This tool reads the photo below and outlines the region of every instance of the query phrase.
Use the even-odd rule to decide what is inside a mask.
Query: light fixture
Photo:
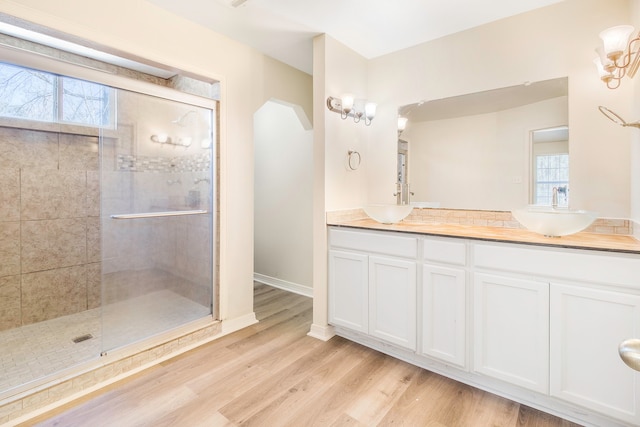
[[[405,130],[407,122],[408,122],[408,118],[400,116],[399,115],[397,125],[398,135],[399,135]]]
[[[160,134],[156,135],[152,135],[150,139],[153,142],[164,144],[167,143],[171,143],[171,139],[169,138],[167,134]]]
[[[327,99],[327,106],[330,111],[339,113],[343,120],[352,117],[356,123],[360,122],[364,116],[364,122],[366,126],[370,125],[373,118],[375,117],[377,104],[361,99],[356,100],[352,94],[343,94],[341,98],[337,98],[330,96]]]
[[[633,27],[629,25],[621,25],[606,29],[599,34],[604,44],[596,49],[598,56],[594,61],[598,70],[599,75],[602,81],[604,81],[609,89],[616,89],[620,84],[620,80],[626,75],[632,78],[636,73],[640,64],[640,55],[638,55],[638,47],[634,47],[634,43],[640,40],[640,34],[630,40],[630,37],[634,31]]]
[[[192,143],[192,138],[188,137],[179,137],[176,142],[170,137],[166,134],[154,134],[149,138],[152,142],[161,144],[166,145],[178,146],[188,148]]]

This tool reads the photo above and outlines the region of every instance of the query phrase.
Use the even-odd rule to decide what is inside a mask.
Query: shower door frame
[[[77,64],[7,45],[0,45],[0,56],[3,62],[96,83],[118,89],[122,89],[208,109],[212,111],[211,176],[211,195],[212,199],[211,220],[211,306],[210,315],[156,335],[127,345],[107,354],[96,354],[96,357],[14,388],[0,394],[0,407],[5,404],[11,404],[12,399],[27,396],[31,393],[73,378],[81,374],[86,373],[158,345],[176,340],[180,337],[220,323],[218,260],[220,254],[218,245],[219,221],[219,165],[217,161],[220,134],[219,121],[219,100],[198,96],[148,82],[137,80],[87,66]],[[161,362],[162,358],[155,362]]]

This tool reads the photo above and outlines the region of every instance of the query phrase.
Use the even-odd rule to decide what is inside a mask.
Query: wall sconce
[[[633,49],[633,44],[640,39],[640,34],[631,40],[628,40],[635,29],[629,25],[621,25],[606,29],[600,33],[600,37],[603,41],[603,45],[597,48],[598,57],[594,59],[601,80],[604,81],[609,89],[615,89],[619,87],[621,79],[626,75],[633,79],[640,65],[640,55],[638,55],[638,48]]]
[[[188,137],[178,138],[177,141],[173,141],[172,138],[165,134],[155,134],[150,136],[150,140],[155,143],[166,145],[170,145],[183,147],[188,148],[192,142],[192,138]]]
[[[347,119],[347,117],[353,117],[355,123],[359,123],[364,116],[364,122],[366,126],[370,125],[373,118],[375,117],[377,104],[360,99],[355,100],[353,94],[343,94],[341,98],[335,98],[330,95],[327,99],[327,106],[329,110],[340,114],[342,119]]]

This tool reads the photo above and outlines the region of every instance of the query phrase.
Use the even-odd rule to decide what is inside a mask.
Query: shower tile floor
[[[69,368],[98,357],[103,349],[111,349],[152,336],[191,321],[205,317],[210,314],[210,309],[189,299],[168,290],[161,290],[107,305],[103,309],[97,308],[75,314],[12,329],[0,332],[0,393]],[[73,342],[73,339],[90,333],[93,338],[77,343]]]

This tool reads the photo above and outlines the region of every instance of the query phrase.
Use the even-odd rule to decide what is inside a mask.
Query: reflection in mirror
[[[398,138],[397,157],[397,164],[396,197],[396,204],[409,204],[410,198],[410,192],[408,184],[408,142]]]
[[[531,184],[532,182],[530,204],[559,207],[569,207],[569,161],[568,126],[556,127],[531,131]]]
[[[507,211],[519,206],[534,203],[551,204],[545,192],[549,185],[563,187],[569,183],[552,183],[554,175],[550,175],[548,182],[533,177],[534,165],[533,136],[543,140],[544,130],[562,128],[568,133],[568,78],[561,78],[403,106],[399,110],[399,116],[408,118],[407,126],[401,133],[401,138],[408,146],[403,160],[407,163],[408,180],[412,193],[411,202],[417,205],[458,209],[503,210]],[[568,203],[568,191],[559,190],[559,202]],[[568,170],[568,139],[564,139],[563,147]],[[547,149],[541,141],[540,150]]]

